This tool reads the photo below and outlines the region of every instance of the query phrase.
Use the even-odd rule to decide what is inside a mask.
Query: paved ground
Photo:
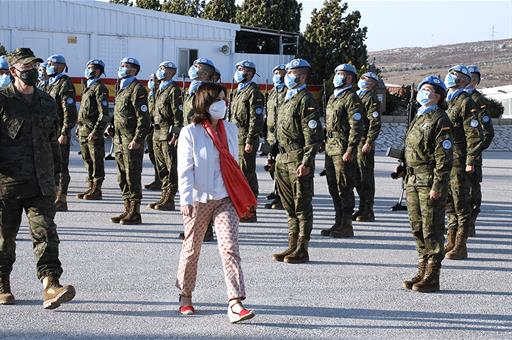
[[[108,162],[103,202],[85,202],[70,198],[70,212],[58,214],[56,221],[60,232],[62,260],[65,272],[61,281],[74,284],[77,289],[76,301],[53,311],[42,310],[41,286],[35,277],[31,246],[25,219],[19,234],[18,257],[11,283],[19,305],[0,307],[0,338],[35,338],[40,339],[73,338],[261,338],[472,338],[499,339],[512,338],[512,189],[510,185],[511,153],[486,153],[483,213],[478,224],[478,236],[469,241],[470,260],[464,261],[445,261],[442,273],[442,292],[435,294],[412,293],[401,288],[402,280],[415,273],[415,249],[404,212],[390,212],[399,192],[399,183],[391,180],[388,173],[396,164],[381,153],[377,156],[377,222],[355,224],[356,238],[347,240],[337,240],[319,237],[319,230],[332,224],[333,212],[324,177],[316,177],[315,228],[310,248],[311,264],[291,265],[271,262],[271,253],[286,246],[286,221],[284,212],[260,209],[259,223],[241,225],[241,248],[248,293],[247,306],[254,309],[258,316],[248,324],[232,325],[227,322],[225,289],[216,244],[204,244],[195,298],[198,315],[184,318],[177,313],[177,290],[174,285],[180,247],[177,235],[182,229],[181,219],[177,212],[159,213],[143,208],[144,225],[131,227],[110,224],[109,217],[121,208],[119,190],[116,183],[113,162]],[[83,169],[75,148],[72,157],[72,194],[82,189]],[[268,174],[262,172],[263,158],[259,162],[261,190],[260,205],[264,203],[263,195],[269,192],[271,185]],[[157,198],[157,193],[145,191],[145,205]],[[151,177],[151,167],[146,163],[143,181],[147,184]],[[316,163],[321,168],[322,155]]]

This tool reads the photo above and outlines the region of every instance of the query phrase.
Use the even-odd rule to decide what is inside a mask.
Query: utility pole
[[[492,46],[492,58],[493,64],[495,61],[495,28],[493,24],[491,30]]]

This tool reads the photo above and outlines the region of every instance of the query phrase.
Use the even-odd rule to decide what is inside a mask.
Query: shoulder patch
[[[361,113],[357,112],[352,116],[352,118],[353,120],[358,121],[362,118]]]
[[[74,104],[75,101],[74,100],[72,97],[69,97],[66,101],[67,104],[70,105]]]
[[[262,115],[263,113],[263,108],[261,107],[256,107],[255,111],[256,115]]]
[[[372,115],[374,118],[378,118],[379,116],[379,112],[375,111],[372,113]]]
[[[470,123],[470,126],[474,128],[478,127],[479,123],[476,119],[472,119]]]
[[[103,107],[104,105],[104,107],[108,106],[108,101],[105,99],[103,99],[101,103]]]
[[[144,104],[140,106],[140,110],[143,112],[147,112],[148,110],[148,109],[147,105]]]
[[[315,120],[310,120],[308,123],[308,127],[311,129],[315,129],[317,126],[317,121]]]
[[[179,105],[178,109],[181,111],[183,111],[183,105],[181,105],[183,104]]]
[[[489,116],[488,115],[484,115],[482,118],[482,121],[485,123],[487,123],[491,120]]]
[[[448,150],[452,148],[452,142],[449,140],[444,140],[442,143],[442,145],[443,149]]]

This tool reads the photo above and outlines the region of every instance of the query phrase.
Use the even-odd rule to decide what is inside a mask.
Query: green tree
[[[7,52],[4,46],[0,43],[0,56],[2,55],[6,55],[7,53]]]
[[[237,11],[237,7],[234,0],[210,0],[206,5],[201,15],[201,18],[212,20],[227,22],[234,22],[236,13]]]
[[[295,0],[245,0],[237,12],[235,18],[236,23],[243,25],[295,32],[299,32],[300,28],[300,24],[302,5]]]
[[[133,1],[127,0],[109,0],[110,3],[119,4],[121,4],[127,6],[133,6]]]
[[[159,11],[161,10],[161,5],[159,0],[136,0],[136,6],[140,8],[149,9]]]
[[[188,16],[195,17],[199,17],[201,14],[205,5],[205,0],[164,0],[161,6],[161,11],[171,13]]]
[[[324,79],[328,79],[332,78],[335,67],[340,64],[345,63],[352,63],[358,70],[367,65],[368,57],[365,42],[367,31],[366,27],[360,27],[361,14],[358,10],[347,14],[348,5],[340,0],[325,0],[323,6],[320,10],[314,9],[311,16],[311,21],[307,26],[301,41],[300,52],[300,56],[306,59],[311,63],[313,70],[311,81],[317,83]]]

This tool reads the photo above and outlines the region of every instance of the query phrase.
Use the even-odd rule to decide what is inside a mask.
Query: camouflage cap
[[[12,65],[19,63],[26,64],[32,63],[33,62],[37,62],[41,63],[44,61],[40,58],[35,57],[35,56],[33,52],[30,48],[16,48],[16,49],[9,53],[8,56],[9,64]]]

